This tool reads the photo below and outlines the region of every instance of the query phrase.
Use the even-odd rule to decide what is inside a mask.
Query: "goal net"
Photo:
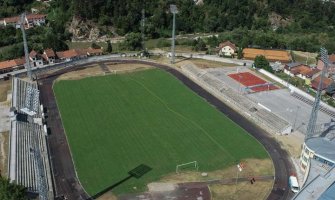
[[[197,161],[193,161],[191,162],[185,163],[177,165],[176,166],[176,173],[180,173],[183,170],[194,170],[194,168],[197,172],[199,167],[198,164],[198,162]]]

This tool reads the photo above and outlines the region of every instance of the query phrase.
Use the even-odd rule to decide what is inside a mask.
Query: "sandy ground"
[[[298,132],[294,132],[288,135],[281,135],[275,136],[276,140],[280,143],[282,147],[288,151],[291,157],[295,158],[299,158],[301,153],[302,146],[304,142],[304,135]]]
[[[85,69],[69,72],[60,76],[57,80],[76,80],[81,79],[86,77],[101,76],[106,75],[99,65],[90,65],[85,68]],[[153,67],[151,67],[146,65],[138,64],[124,64],[114,63],[110,62],[112,63],[106,63],[107,68],[108,68],[111,73],[110,74],[120,73],[124,73],[148,69]]]
[[[7,99],[7,95],[8,91],[12,90],[11,89],[11,81],[6,81],[0,80],[0,102],[6,101]]]
[[[89,65],[91,66],[87,66],[87,68],[81,70],[69,72],[60,76],[58,79],[59,80],[75,80],[87,77],[95,76],[99,76],[104,74],[100,67],[101,66],[95,65]]]
[[[135,71],[148,69],[153,67],[147,65],[141,64],[129,64],[111,63],[106,63],[106,65],[111,72],[112,73],[132,72]]]
[[[242,200],[257,199],[259,200],[266,199],[268,195],[272,188],[273,182],[272,180],[268,180],[266,181],[257,181],[252,184],[249,182],[242,182],[237,184],[231,185],[211,185],[210,188],[212,196],[212,200]]]
[[[4,133],[0,133],[0,171],[2,176],[7,176],[8,171],[7,166],[8,160],[8,156],[9,138],[9,132],[2,132]]]

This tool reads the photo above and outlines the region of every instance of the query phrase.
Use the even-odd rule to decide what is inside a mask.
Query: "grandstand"
[[[291,132],[291,125],[285,120],[276,115],[269,111],[261,107],[255,102],[243,95],[237,93],[230,88],[222,81],[204,70],[198,68],[192,64],[188,64],[183,66],[182,65],[182,70],[189,76],[198,82],[201,81],[202,85],[208,86],[212,90],[216,92],[234,107],[239,110],[241,114],[246,115],[251,118],[264,128],[270,132],[275,133],[285,134]]]
[[[25,107],[25,99],[27,88],[30,87],[37,89],[37,84],[26,81],[16,78],[14,78],[12,84],[12,110],[14,111],[13,116],[16,116],[11,119],[11,126],[8,170],[9,168],[9,176],[10,180],[27,187],[29,193],[37,195],[43,186],[47,193],[47,198],[52,200],[53,194],[50,167],[48,156],[48,151],[46,138],[46,134],[44,131],[42,123],[42,113],[40,109],[34,116],[30,117],[20,110]],[[40,174],[44,174],[41,177]]]

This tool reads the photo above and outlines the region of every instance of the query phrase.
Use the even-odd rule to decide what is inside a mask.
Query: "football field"
[[[132,178],[114,189],[115,194],[144,191],[147,183],[158,180],[169,173],[174,173],[177,164],[193,161],[197,161],[199,165],[199,171],[211,171],[221,169],[235,164],[242,159],[252,158],[265,159],[269,157],[264,148],[249,134],[171,75],[158,69],[147,70],[131,73],[89,78],[78,80],[68,80],[56,82],[53,87],[76,169],[81,183],[87,192],[92,195],[115,183],[127,177],[127,172],[140,164],[145,164],[151,167],[151,171],[139,179]]]

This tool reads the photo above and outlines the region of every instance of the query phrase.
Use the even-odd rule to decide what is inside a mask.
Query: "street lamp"
[[[170,11],[173,15],[173,21],[172,36],[172,41],[171,54],[172,52],[171,64],[174,64],[175,60],[175,16],[178,12],[176,5],[172,4],[170,6]]]

